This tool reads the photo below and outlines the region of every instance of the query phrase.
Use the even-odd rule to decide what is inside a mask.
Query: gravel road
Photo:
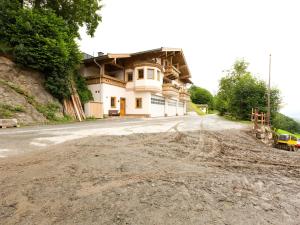
[[[279,224],[300,225],[300,153],[283,151],[267,147],[253,139],[249,126],[224,120],[214,115],[206,117],[186,117],[166,119],[113,121],[104,125],[97,121],[97,132],[107,125],[110,129],[108,133],[84,134],[81,138],[67,139],[59,143],[54,141],[42,142],[47,143],[38,150],[33,147],[20,154],[15,144],[8,147],[16,153],[0,159],[0,224],[171,224]],[[80,124],[76,129],[64,127],[47,127],[35,132],[32,128],[17,131],[25,131],[16,135],[27,135],[28,139],[21,142],[26,147],[38,137],[50,138],[60,136],[54,134],[58,128],[63,128],[62,134],[67,136],[81,129],[88,133]],[[10,137],[9,131],[4,132],[0,136]],[[2,147],[5,142],[1,140]],[[51,133],[45,135],[46,131]]]

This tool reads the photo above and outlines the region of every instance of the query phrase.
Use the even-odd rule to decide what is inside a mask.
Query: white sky
[[[98,51],[114,53],[128,53],[162,47],[171,47],[182,48],[186,57],[192,76],[192,80],[196,85],[206,88],[214,94],[218,91],[218,82],[223,75],[222,71],[230,68],[236,59],[245,58],[250,64],[250,71],[261,78],[267,81],[269,53],[272,53],[272,84],[280,89],[283,97],[284,105],[282,112],[290,116],[300,118],[300,75],[299,63],[300,45],[300,0],[294,0],[168,0],[103,0],[104,7],[101,12],[103,19],[96,32],[94,38],[90,38],[82,31],[82,39],[79,43],[82,51],[96,55]]]

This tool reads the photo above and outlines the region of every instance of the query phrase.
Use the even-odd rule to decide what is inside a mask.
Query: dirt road
[[[0,159],[0,224],[202,224],[287,224],[296,225],[300,224],[300,153],[283,151],[266,147],[254,139],[246,126],[225,121],[215,116],[168,120],[152,123],[165,124],[164,131],[160,133],[134,133],[123,135],[90,135],[60,143],[50,142],[40,151],[32,151]],[[143,129],[135,124],[130,132]],[[147,127],[150,120],[145,122],[145,127]]]

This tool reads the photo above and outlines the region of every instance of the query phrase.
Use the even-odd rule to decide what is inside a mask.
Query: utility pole
[[[267,123],[270,127],[271,111],[271,104],[270,100],[271,90],[271,53],[269,56],[269,76],[268,91],[268,100],[267,105],[268,103],[267,108]]]

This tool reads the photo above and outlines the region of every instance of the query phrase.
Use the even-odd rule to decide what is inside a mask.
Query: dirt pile
[[[50,95],[44,88],[44,80],[43,75],[37,72],[32,70],[28,70],[17,66],[17,65],[7,58],[0,56],[0,118],[17,118],[21,124],[29,124],[46,122],[47,120],[44,112],[49,105],[55,105],[59,108],[57,116],[60,117],[62,116],[62,107],[57,100]]]
[[[137,134],[126,136],[113,136],[91,137],[51,147],[46,152],[32,153],[21,157],[0,159],[0,224],[171,224],[283,224],[298,225],[300,221],[300,156],[299,152],[288,152],[266,147],[254,139],[247,131],[235,130],[227,131],[202,131],[181,133]]]

